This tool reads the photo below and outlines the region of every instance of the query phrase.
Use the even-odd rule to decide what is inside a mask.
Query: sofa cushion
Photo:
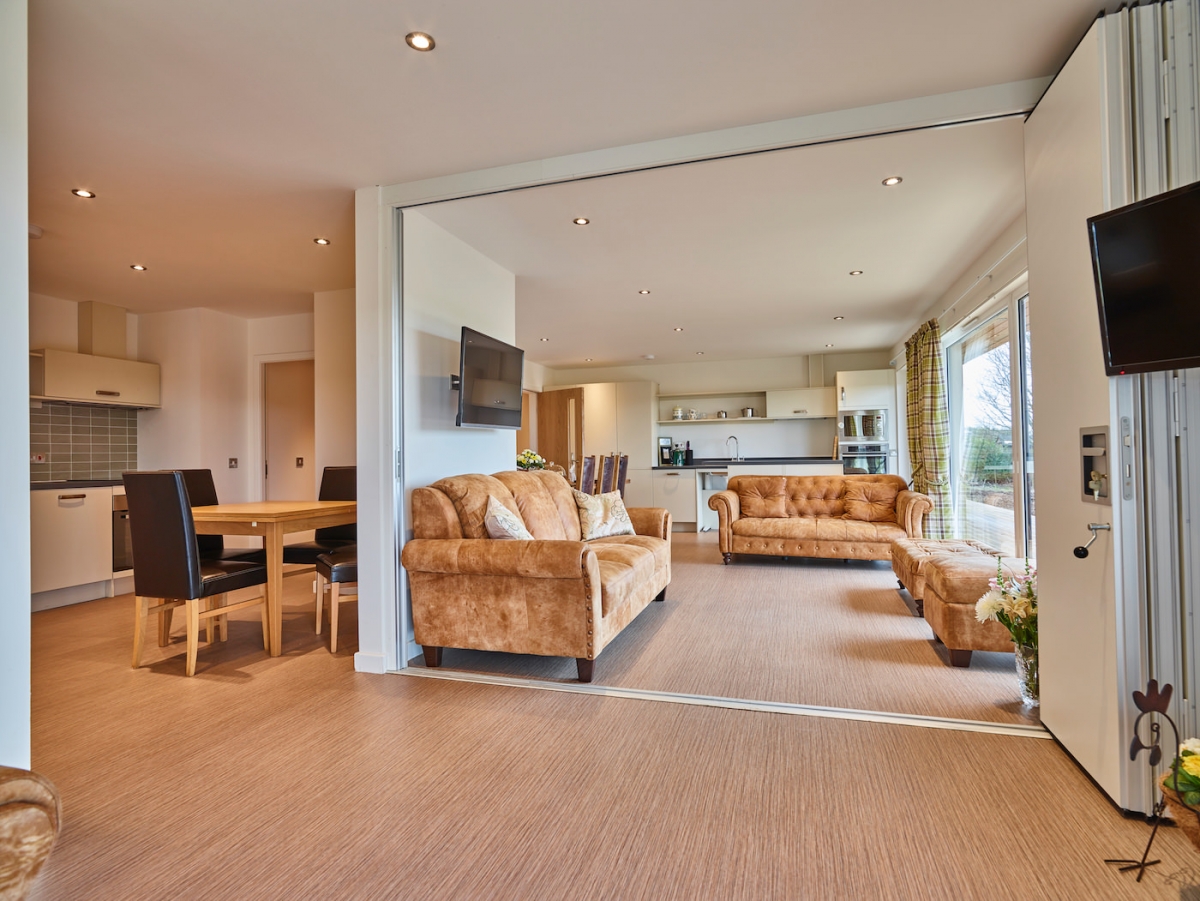
[[[503,484],[511,492],[524,523],[534,538],[541,540],[579,540],[577,535],[572,538],[566,531],[552,489],[554,484],[546,476],[556,479],[569,489],[565,479],[556,473],[513,471],[494,473],[494,478]],[[577,518],[573,509],[572,514]]]
[[[786,490],[787,494],[786,510],[788,516],[797,517],[826,516],[842,516],[845,511],[842,498],[845,479],[841,476],[814,476],[812,477],[788,477]]]
[[[742,517],[779,518],[788,516],[786,505],[786,476],[744,476],[737,479],[736,488],[739,498]]]
[[[441,491],[449,497],[458,515],[464,538],[473,539],[483,539],[488,537],[484,522],[488,498],[494,497],[512,512],[520,516],[519,507],[508,488],[494,477],[480,474],[468,474],[451,477],[437,481],[432,487]]]
[[[595,541],[591,546],[598,559],[602,592],[601,611],[605,617],[628,601],[641,583],[652,581],[656,568],[655,554],[652,550],[630,543],[616,543],[609,540]]]
[[[484,523],[487,532],[490,538],[496,540],[533,540],[534,536],[530,533],[519,516],[511,511],[493,497],[488,497]]]
[[[770,518],[738,519],[732,523],[732,531],[735,536],[777,539],[812,540],[816,538],[816,524],[819,517],[795,517],[791,518]]]
[[[905,530],[894,522],[870,522],[831,517],[815,519],[817,540],[824,542],[861,542],[886,544],[895,539],[906,537]]]
[[[669,541],[654,536],[634,535],[623,535],[597,539],[589,543],[593,550],[608,545],[615,545],[638,548],[649,551],[653,556],[655,569],[670,566],[671,545]]]
[[[846,518],[866,522],[896,522],[896,497],[903,486],[889,481],[846,479],[843,500]]]

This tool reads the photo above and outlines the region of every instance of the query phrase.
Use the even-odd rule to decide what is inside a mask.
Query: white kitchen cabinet
[[[615,383],[595,383],[583,385],[583,456],[606,456],[616,453],[618,449],[617,418],[617,392]]]
[[[657,462],[656,384],[648,381],[616,382],[616,413],[617,447],[620,454],[628,455],[630,469],[651,469]]]
[[[653,506],[668,509],[675,523],[697,523],[697,473],[693,470],[658,470],[653,473]]]
[[[30,353],[30,394],[33,399],[59,400],[111,406],[156,408],[161,406],[160,367],[156,364],[48,349]]]
[[[894,401],[895,391],[895,371],[891,369],[878,370],[849,371],[837,373],[837,402],[839,411],[849,411],[891,409]]]
[[[112,505],[113,489],[109,487],[32,490],[31,498],[31,591],[35,593],[108,580],[112,578]]]
[[[641,468],[635,469],[631,467],[627,473],[627,481],[625,490],[624,501],[626,507],[655,507],[652,480],[653,471],[648,468]]]
[[[775,420],[788,419],[831,418],[836,416],[838,410],[836,389],[829,387],[766,391],[766,418]]]
[[[750,464],[732,463],[728,464],[728,472],[730,477],[742,475],[797,476],[809,476],[842,475],[844,471],[842,462],[831,459],[827,461],[779,464]]]

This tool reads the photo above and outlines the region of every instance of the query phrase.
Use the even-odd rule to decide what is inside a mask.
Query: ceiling
[[[353,279],[352,190],[646,140],[1009,82],[1054,73],[1097,11],[1097,0],[911,1],[901,9],[884,0],[844,4],[771,0],[739,6],[735,17],[724,0],[610,0],[606,2],[393,0],[214,0],[187,4],[145,0],[33,0],[30,4],[30,217],[46,234],[30,244],[32,289],[40,294],[121,304],[136,312],[205,306],[249,317],[309,309],[313,291],[348,287]],[[431,54],[411,51],[402,39],[411,30],[430,31],[439,43]],[[76,186],[92,189],[98,198],[82,201],[67,193]],[[327,248],[311,243],[319,234],[333,239]]]
[[[518,342],[533,361],[556,367],[599,366],[636,362],[649,353],[659,362],[735,359],[890,348],[1024,209],[1023,126],[1020,118],[1001,120],[738,157],[423,206],[419,211],[517,276]],[[894,174],[904,181],[893,188],[880,183]],[[577,215],[591,219],[586,227],[572,224]]]

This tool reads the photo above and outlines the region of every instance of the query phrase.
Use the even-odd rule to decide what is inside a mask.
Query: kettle
[[[756,408],[750,407],[746,407],[741,410],[741,418],[755,418],[757,414],[756,413]]]

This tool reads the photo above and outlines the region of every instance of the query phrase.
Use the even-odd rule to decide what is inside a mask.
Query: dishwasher
[[[125,495],[114,493],[112,504],[112,569],[114,574],[133,570],[133,560],[129,521],[128,503]]]

